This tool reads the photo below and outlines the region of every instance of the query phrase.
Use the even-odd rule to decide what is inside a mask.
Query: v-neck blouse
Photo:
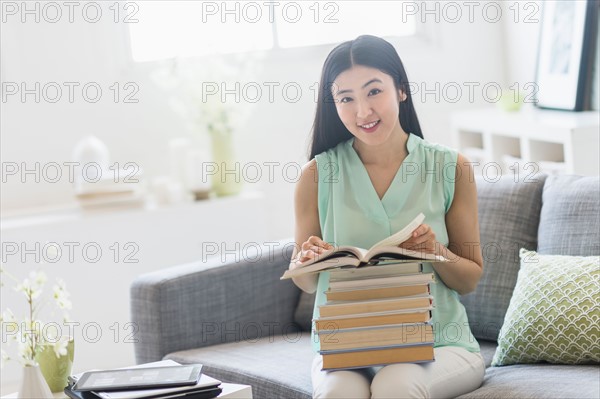
[[[437,241],[448,246],[448,236],[444,219],[453,199],[457,157],[456,151],[441,145],[430,143],[413,134],[409,134],[407,144],[408,155],[401,164],[384,196],[380,199],[364,166],[353,146],[354,138],[341,142],[335,147],[315,156],[318,169],[318,208],[322,239],[334,245],[352,245],[367,249],[379,241],[395,233],[405,226],[421,211],[426,216],[425,221],[435,232]],[[459,300],[458,293],[445,285],[430,263],[424,263],[424,272],[435,272],[436,282],[431,285],[431,293],[434,298],[434,307],[431,321],[434,328],[434,347],[445,346],[460,346],[472,352],[480,352],[479,345],[470,330],[465,309]],[[313,320],[319,317],[318,306],[326,302],[325,292],[329,286],[329,272],[322,272],[319,276],[313,315]],[[313,321],[312,340],[314,351],[320,350]]]

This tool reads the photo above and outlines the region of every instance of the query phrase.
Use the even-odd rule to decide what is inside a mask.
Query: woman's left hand
[[[436,239],[435,234],[431,227],[426,224],[422,224],[414,230],[410,238],[404,242],[398,245],[399,247],[425,253],[436,253],[439,249],[439,245]]]

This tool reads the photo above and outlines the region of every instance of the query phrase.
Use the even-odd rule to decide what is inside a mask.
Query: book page
[[[423,223],[425,216],[423,213],[419,213],[410,223],[398,232],[391,236],[373,245],[370,249],[382,246],[396,246],[402,243],[410,238],[412,233],[419,225]]]
[[[403,248],[396,246],[382,246],[373,248],[364,256],[368,260],[380,256],[384,258],[397,259],[429,260],[431,261],[442,262],[447,260],[441,256],[420,251],[416,251]]]
[[[311,273],[314,273],[329,269],[340,268],[346,266],[350,266],[355,268],[360,264],[359,260],[352,256],[339,256],[337,257],[333,257],[305,266],[290,270],[291,269],[286,270],[280,279],[280,280],[287,279]]]
[[[352,266],[357,267],[363,264],[367,264],[372,257],[382,253],[391,253],[390,258],[397,259],[410,259],[443,261],[444,259],[431,254],[427,254],[403,249],[396,246],[410,238],[412,232],[422,223],[425,218],[424,213],[419,213],[410,223],[401,230],[393,235],[375,244],[368,250],[361,248],[347,245],[335,246],[331,249],[323,252],[314,258],[301,263],[296,260],[297,268],[285,272],[281,279],[296,277],[305,273],[314,272],[330,269],[342,266]],[[347,259],[336,261],[335,258],[346,258],[350,257],[358,259],[358,263],[352,260]],[[392,250],[384,249],[388,247],[393,247]]]
[[[343,245],[341,246],[334,247],[319,254],[314,258],[301,263],[299,263],[298,269],[306,267],[316,263],[321,262],[328,259],[340,256],[350,256],[359,259],[363,259],[368,250],[352,246]]]

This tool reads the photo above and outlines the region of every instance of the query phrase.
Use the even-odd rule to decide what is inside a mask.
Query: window
[[[202,1],[162,1],[140,2],[135,18],[138,22],[129,24],[132,57],[136,61],[141,62],[176,57],[183,57],[296,47],[328,44],[349,40],[366,33],[385,37],[414,35],[416,31],[416,19],[414,15],[404,15],[402,1],[350,1],[274,1]]]
[[[416,19],[414,15],[406,16],[403,23],[402,2],[398,1],[338,1],[315,3],[305,9],[310,12],[308,16],[293,23],[290,15],[284,15],[275,21],[279,45],[284,48],[335,43],[353,39],[360,35],[366,33],[378,36],[409,36],[415,34],[416,26]]]

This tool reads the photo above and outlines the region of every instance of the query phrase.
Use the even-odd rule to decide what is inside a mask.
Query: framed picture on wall
[[[595,58],[598,20],[598,2],[593,0],[575,1],[564,0],[543,2],[541,25],[536,76],[537,91],[536,96],[536,105],[541,108],[545,108],[578,111],[590,109],[592,86],[592,78],[593,62]]]

